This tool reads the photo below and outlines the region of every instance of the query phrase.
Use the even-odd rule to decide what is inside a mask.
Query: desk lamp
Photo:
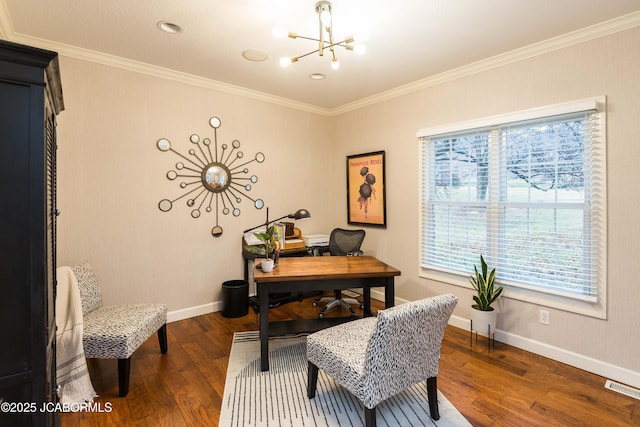
[[[305,209],[300,209],[295,212],[281,217],[274,220],[269,220],[269,209],[267,206],[266,215],[266,220],[265,222],[254,227],[248,229],[243,232],[244,233],[251,231],[259,227],[265,226],[263,227],[267,228],[270,223],[276,222],[282,219],[287,218],[296,220],[300,220],[307,219],[311,217],[311,215],[309,211]]]

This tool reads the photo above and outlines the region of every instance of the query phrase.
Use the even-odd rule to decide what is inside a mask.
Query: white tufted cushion
[[[167,309],[165,304],[127,304],[123,305],[104,306],[93,311],[84,317],[83,344],[86,358],[100,358],[105,359],[112,358],[123,359],[127,358],[148,338],[167,322]]]
[[[451,294],[447,294],[404,304],[379,311],[377,317],[366,318],[338,325],[307,336],[307,357],[309,361],[324,371],[352,393],[368,408],[373,408],[380,402],[421,381],[437,376],[440,356],[440,349],[446,325],[457,302],[457,297]]]

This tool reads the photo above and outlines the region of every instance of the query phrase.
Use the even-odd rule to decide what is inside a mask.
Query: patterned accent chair
[[[437,379],[441,346],[446,325],[458,300],[453,294],[446,294],[403,304],[379,311],[377,317],[368,317],[341,324],[312,334],[307,337],[307,356],[309,365],[307,395],[310,399],[315,397],[319,368],[348,390],[363,403],[365,410],[365,422],[367,427],[376,427],[376,406],[386,399],[426,379],[430,414],[435,421],[439,419],[437,396]]]
[[[131,356],[153,333],[157,332],[162,355],[167,352],[167,335],[166,331],[167,313],[167,305],[159,304],[129,304],[102,306],[102,295],[94,273],[89,264],[85,263],[71,267],[79,286],[83,315],[83,345],[86,358],[113,359],[118,359],[118,370],[119,396],[124,397],[128,394]]]

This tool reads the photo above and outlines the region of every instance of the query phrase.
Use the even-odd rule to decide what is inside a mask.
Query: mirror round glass
[[[157,148],[162,151],[166,151],[170,150],[171,146],[171,144],[169,140],[165,138],[164,138],[157,140]]]
[[[212,163],[202,170],[202,183],[209,191],[216,192],[222,192],[226,190],[230,184],[231,173],[227,167],[220,163]]]
[[[215,128],[219,128],[221,125],[221,120],[217,117],[211,117],[209,121],[211,127]]]
[[[172,203],[171,201],[167,199],[164,199],[160,201],[158,205],[159,209],[163,212],[168,212],[172,207]]]

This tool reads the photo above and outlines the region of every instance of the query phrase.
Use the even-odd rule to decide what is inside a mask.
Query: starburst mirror
[[[209,124],[214,130],[214,140],[207,138],[202,139],[196,134],[190,135],[190,142],[195,146],[188,150],[188,155],[184,155],[172,148],[171,143],[167,138],[160,138],[156,144],[158,149],[163,152],[171,151],[182,159],[175,164],[175,169],[169,170],[166,174],[167,179],[174,181],[178,180],[180,189],[185,190],[183,194],[173,199],[163,199],[157,204],[161,212],[169,212],[173,207],[175,202],[186,197],[186,205],[191,208],[191,216],[195,219],[200,218],[203,208],[207,213],[215,212],[215,225],[210,232],[215,237],[220,237],[224,231],[219,222],[219,213],[238,217],[241,213],[239,206],[243,197],[251,201],[256,209],[261,209],[265,206],[263,199],[254,199],[247,194],[252,188],[252,184],[258,183],[258,177],[254,175],[249,176],[249,169],[245,166],[253,162],[263,163],[265,159],[264,153],[258,152],[251,160],[243,162],[244,156],[243,152],[239,150],[240,142],[234,139],[230,145],[222,144],[219,149],[217,138],[217,131],[221,125],[221,120],[217,117],[210,117]]]

